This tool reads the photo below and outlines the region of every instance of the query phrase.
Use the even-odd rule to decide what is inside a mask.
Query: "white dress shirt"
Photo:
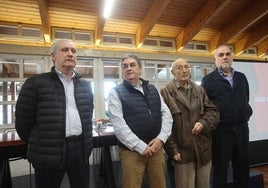
[[[137,151],[138,153],[143,154],[147,146],[147,144],[135,135],[131,130],[126,123],[126,122],[123,117],[122,105],[118,95],[115,89],[114,88],[110,90],[109,96],[109,100],[108,105],[110,118],[110,122],[111,122],[114,128],[115,134],[119,141],[129,148],[129,149],[133,151]],[[173,120],[170,112],[169,109],[162,98],[160,94],[161,104],[162,124],[160,134],[156,137],[158,138],[165,143],[171,132]],[[142,92],[143,94],[143,90],[140,84],[139,86],[135,86],[134,88]]]
[[[64,74],[57,70],[56,71],[60,79],[63,84],[65,92],[66,108],[66,137],[70,136],[77,135],[77,136],[82,134],[82,126],[81,121],[77,107],[74,95],[74,88],[73,79],[75,75],[74,71],[70,80],[67,80]]]

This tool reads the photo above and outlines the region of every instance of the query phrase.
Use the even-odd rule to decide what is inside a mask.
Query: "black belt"
[[[80,141],[82,136],[80,135],[71,135],[73,136],[69,136],[65,138],[66,142],[76,142]]]

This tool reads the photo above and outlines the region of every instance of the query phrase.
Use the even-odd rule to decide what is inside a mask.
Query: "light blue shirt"
[[[231,77],[229,77],[225,74],[219,69],[218,70],[218,71],[222,77],[228,81],[231,86],[233,86],[233,77],[235,71],[232,67],[231,69],[232,75]]]
[[[118,95],[115,89],[114,88],[110,90],[109,96],[109,100],[108,105],[110,118],[110,122],[111,122],[114,128],[115,134],[119,141],[129,148],[129,149],[133,151],[137,151],[138,153],[143,154],[147,146],[147,144],[136,136],[131,130],[126,123],[126,122],[123,117],[123,114],[122,105]],[[173,120],[170,112],[167,106],[162,98],[160,94],[161,104],[162,124],[160,134],[156,137],[158,138],[165,143],[171,132]],[[139,86],[135,86],[134,88],[142,92],[143,94],[143,89],[140,84]]]
[[[66,137],[76,135],[81,135],[82,133],[82,126],[81,121],[77,107],[74,95],[74,89],[73,78],[75,77],[75,73],[73,71],[73,73],[70,80],[67,80],[64,74],[61,72],[57,70],[56,71],[60,79],[63,84],[65,92],[66,108]]]

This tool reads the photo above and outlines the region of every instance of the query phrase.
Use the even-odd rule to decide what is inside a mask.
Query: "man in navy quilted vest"
[[[140,188],[142,183],[144,173],[146,173],[150,188],[166,188],[165,173],[165,162],[163,150],[163,146],[170,134],[173,121],[169,110],[156,88],[146,80],[140,78],[142,67],[140,60],[135,55],[129,54],[122,58],[121,64],[124,78],[123,82],[111,90],[109,96],[109,106],[110,120],[113,125],[118,142],[122,173],[122,188]]]

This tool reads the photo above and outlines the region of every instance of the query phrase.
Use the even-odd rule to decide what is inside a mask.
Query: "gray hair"
[[[137,56],[133,54],[127,54],[123,56],[121,60],[121,62],[122,64],[124,60],[130,58],[135,59],[137,62],[140,68],[141,66],[142,68],[142,63],[141,62]]]
[[[71,42],[73,43],[74,42],[70,39],[61,39],[54,41],[51,47],[51,53],[55,53],[58,48],[59,44],[64,41]]]
[[[215,58],[218,54],[218,49],[224,47],[229,48],[233,56],[233,52],[231,47],[225,44],[219,46],[215,49],[214,56]]]

